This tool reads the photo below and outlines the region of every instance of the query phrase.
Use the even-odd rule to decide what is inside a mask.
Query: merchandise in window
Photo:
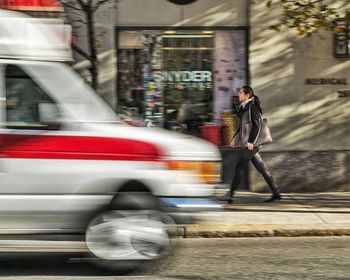
[[[227,112],[234,110],[232,104],[233,95],[237,95],[237,89],[247,82],[246,34],[244,30],[131,30],[120,30],[118,38],[118,112],[122,112],[125,118],[143,119],[144,123],[184,132],[192,135],[201,136],[201,127],[209,123],[222,124],[223,118],[227,119]]]

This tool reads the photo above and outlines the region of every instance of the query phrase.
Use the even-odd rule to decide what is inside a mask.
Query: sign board
[[[343,85],[347,84],[347,79],[345,78],[309,78],[305,79],[305,84],[308,85]]]
[[[156,82],[162,82],[168,85],[172,85],[176,86],[196,88],[212,88],[212,71],[155,71],[153,74],[153,80]]]

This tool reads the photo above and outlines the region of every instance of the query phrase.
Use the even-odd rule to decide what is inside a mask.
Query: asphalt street
[[[261,238],[187,239],[180,239],[177,248],[172,255],[131,275],[119,276],[109,272],[105,272],[94,268],[87,264],[74,261],[68,261],[67,256],[54,256],[48,257],[38,256],[11,258],[1,257],[0,268],[0,278],[9,280],[14,279],[26,280],[31,279],[66,280],[71,279],[78,280],[141,279],[253,279],[340,279],[350,279],[350,237],[307,237],[288,238],[284,237]]]

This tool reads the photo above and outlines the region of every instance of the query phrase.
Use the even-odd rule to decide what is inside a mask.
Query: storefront
[[[345,60],[350,56],[345,47],[349,38],[344,34],[339,34],[334,42],[332,33],[322,33],[322,37],[296,38],[294,32],[276,32],[268,28],[280,17],[280,9],[267,9],[265,1],[223,0],[123,0],[114,5],[115,9],[108,6],[102,7],[96,14],[98,40],[100,45],[101,95],[114,108],[124,108],[128,114],[169,129],[182,130],[186,133],[198,134],[200,125],[207,122],[224,124],[233,119],[230,113],[232,106],[231,98],[237,88],[246,83],[251,85],[261,100],[265,115],[268,119],[274,139],[274,144],[265,146],[261,151],[282,190],[302,191],[341,190],[349,189],[349,172],[345,167],[349,166],[349,139],[348,124],[349,116],[348,79],[350,69]],[[232,168],[234,160],[232,149],[220,148],[223,153],[224,167]],[[250,189],[259,190],[267,189],[264,182],[255,171]],[[348,9],[349,1],[341,0],[330,4]],[[85,40],[83,35],[76,40]],[[222,141],[221,145],[227,145],[227,141]],[[249,47],[249,67],[247,60]],[[345,170],[340,176],[339,170]],[[309,174],[306,181],[305,172]]]
[[[118,106],[124,109],[132,116],[144,119],[147,123],[173,130],[180,130],[191,135],[200,135],[200,128],[203,124],[212,123],[222,124],[223,116],[228,113],[232,113],[232,97],[242,85],[247,83],[248,77],[247,40],[247,28],[241,28],[164,28],[125,27],[117,28],[118,64],[117,90],[118,94]]]

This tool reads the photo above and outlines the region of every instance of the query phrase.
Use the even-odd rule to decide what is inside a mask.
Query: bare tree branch
[[[72,11],[74,10],[69,10],[68,12],[69,16],[83,17],[84,16],[82,12]]]
[[[85,4],[82,0],[77,0],[77,1],[83,10],[86,11],[86,9],[88,5],[89,4]]]
[[[111,0],[100,0],[94,5],[93,10],[93,12],[96,12],[99,8],[100,6],[106,4],[106,3],[110,3],[113,1]]]
[[[82,25],[73,25],[72,23],[72,27],[75,29],[80,29],[84,26]]]
[[[85,25],[81,23],[73,23],[71,24],[72,28],[76,29],[80,29],[84,27]]]
[[[83,9],[76,6],[74,6],[74,5],[64,1],[60,1],[63,6],[69,8],[73,10],[84,11]]]
[[[90,61],[92,61],[92,60],[91,56],[78,46],[74,44],[72,44],[73,51],[74,49],[75,51],[86,59]]]
[[[88,23],[83,20],[79,19],[74,19],[76,20],[69,21],[69,24],[73,24],[78,23],[86,25]]]
[[[95,16],[94,14],[102,5],[115,2],[116,4],[120,2],[120,0],[60,0],[63,6],[66,8],[67,18],[71,25],[75,28],[79,28],[84,26],[86,29],[87,51],[72,43],[72,49],[77,53],[90,62],[89,70],[91,75],[91,84],[93,88],[98,89],[99,85],[98,80],[99,69],[98,52],[96,44],[97,40],[96,35]]]

